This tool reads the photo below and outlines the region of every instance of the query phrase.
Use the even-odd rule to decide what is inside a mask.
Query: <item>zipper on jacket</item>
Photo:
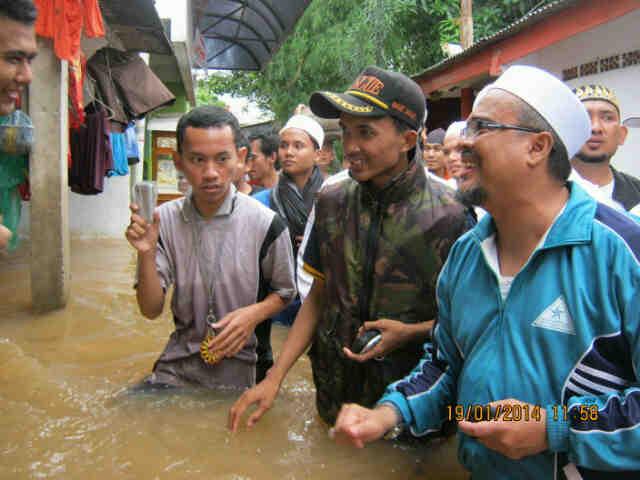
[[[363,280],[363,295],[360,296],[359,303],[359,316],[362,323],[369,321],[370,305],[369,305],[371,298],[373,286],[373,276],[375,263],[375,259],[378,243],[379,231],[381,220],[382,205],[379,201],[374,201],[373,215],[369,229],[367,233],[365,256],[365,264]]]

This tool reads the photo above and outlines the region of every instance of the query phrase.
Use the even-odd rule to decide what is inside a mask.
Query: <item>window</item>
[[[183,196],[178,187],[179,173],[175,167],[173,160],[173,156],[177,148],[176,132],[160,131],[152,131],[152,178],[157,182],[158,188],[158,204]]]

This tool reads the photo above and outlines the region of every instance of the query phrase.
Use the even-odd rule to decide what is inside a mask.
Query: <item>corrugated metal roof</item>
[[[193,16],[194,25],[203,37],[206,47],[206,64],[208,68],[232,70],[261,70],[277,51],[312,0],[193,0]]]
[[[100,7],[105,20],[111,29],[122,42],[126,50],[161,54],[174,55],[171,43],[167,37],[152,0],[100,0]]]
[[[491,35],[482,38],[460,53],[442,61],[413,76],[414,79],[425,79],[440,71],[444,70],[449,66],[453,65],[493,44],[510,37],[527,28],[579,2],[579,0],[556,0],[537,9],[533,10],[521,18],[506,27]]]

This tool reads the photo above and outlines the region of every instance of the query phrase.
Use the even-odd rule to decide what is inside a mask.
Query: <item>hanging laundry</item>
[[[125,126],[132,120],[141,118],[153,110],[175,103],[175,97],[171,92],[137,54],[133,52],[124,52],[110,48],[103,48],[95,53],[87,63],[88,73],[95,79],[104,102],[114,113],[111,119],[121,123]]]
[[[85,31],[85,35],[92,38],[105,36],[104,23],[100,8],[99,1],[97,0],[83,0],[84,23]]]
[[[55,53],[58,58],[71,61],[78,58],[80,51],[80,43],[83,30],[87,37],[100,37],[105,35],[104,24],[98,0],[34,0],[38,11],[38,15],[35,26],[36,32],[40,36],[53,39]]]
[[[115,175],[124,176],[129,174],[129,170],[128,166],[126,142],[124,133],[111,132],[110,136],[113,159],[113,169],[106,173],[108,177],[110,177]]]
[[[104,176],[114,168],[111,146],[109,123],[105,110],[99,105],[92,103],[86,107],[85,112],[86,118],[85,125],[76,130],[71,130],[70,141],[70,148],[73,160],[69,173],[69,185],[73,192],[81,194],[97,194],[102,193],[104,186]]]
[[[69,128],[76,129],[83,125],[85,120],[83,93],[83,85],[86,68],[86,58],[81,52],[77,59],[69,61],[68,66],[69,76],[68,94],[69,100]]]
[[[38,35],[47,38],[53,38],[55,34],[55,18],[56,0],[53,1],[49,0],[34,0],[38,12],[35,24],[35,30]]]
[[[140,160],[139,147],[137,140],[135,128],[135,122],[130,122],[125,131],[125,136],[127,157],[127,161],[129,165],[137,164]]]

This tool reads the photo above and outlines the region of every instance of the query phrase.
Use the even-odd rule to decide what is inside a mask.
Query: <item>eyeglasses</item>
[[[480,119],[473,119],[467,121],[466,127],[461,132],[461,136],[467,139],[471,139],[477,136],[486,130],[514,130],[535,133],[540,133],[542,130],[526,127],[514,125],[504,124],[494,122]]]

